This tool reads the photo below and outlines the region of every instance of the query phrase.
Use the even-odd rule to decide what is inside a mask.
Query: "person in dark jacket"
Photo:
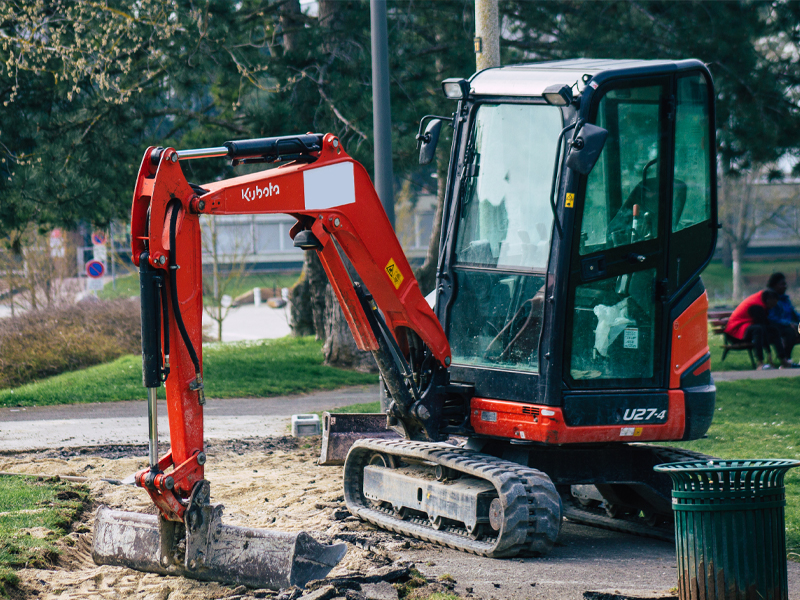
[[[775,291],[779,296],[777,305],[768,313],[769,323],[778,330],[789,364],[785,367],[799,368],[799,364],[791,362],[791,355],[794,347],[800,340],[800,334],[797,329],[800,322],[800,315],[795,309],[789,297],[786,293],[787,287],[787,281],[784,274],[777,272],[770,276],[767,287]]]
[[[767,288],[744,299],[732,313],[725,329],[725,334],[736,341],[753,343],[757,362],[757,369],[770,369],[774,367],[768,362],[764,363],[764,352],[770,353],[770,344],[774,345],[782,364],[789,362],[785,354],[777,329],[770,325],[768,319],[768,313],[777,305],[779,297],[776,291]]]

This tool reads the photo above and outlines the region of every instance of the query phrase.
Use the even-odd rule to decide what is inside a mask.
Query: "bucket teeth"
[[[252,587],[278,589],[294,586],[303,587],[308,581],[324,578],[346,553],[346,544],[322,545],[305,532],[284,532],[224,525],[216,517],[207,529],[207,538],[200,543],[195,540],[185,546],[197,548],[192,556],[179,557],[165,553],[165,549],[177,547],[178,540],[162,540],[162,533],[184,531],[182,526],[160,526],[160,516],[113,510],[101,505],[96,515],[92,554],[95,563],[129,567],[137,570]],[[222,511],[214,511],[215,517]]]

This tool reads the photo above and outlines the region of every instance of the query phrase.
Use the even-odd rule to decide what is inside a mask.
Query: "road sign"
[[[90,277],[86,279],[87,285],[87,290],[96,292],[101,291],[104,287],[104,283],[102,278],[92,278]]]
[[[100,231],[97,231],[92,234],[91,239],[93,245],[104,245],[106,242],[106,236],[104,232]]]
[[[58,258],[65,256],[64,239],[63,233],[61,229],[56,228],[51,231],[49,240],[51,257]]]
[[[104,275],[105,271],[105,267],[103,263],[97,260],[91,260],[87,262],[85,267],[87,276],[94,279],[100,278]]]
[[[107,259],[107,254],[108,254],[106,245],[93,245],[92,250],[93,248],[93,259],[100,262],[105,263]]]

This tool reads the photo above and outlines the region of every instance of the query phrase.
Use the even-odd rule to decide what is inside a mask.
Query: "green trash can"
[[[678,574],[679,600],[788,600],[788,592],[784,510],[785,502],[784,477],[788,469],[800,465],[800,460],[715,460],[663,464],[655,467],[655,471],[668,474],[673,481],[672,504],[674,511]]]

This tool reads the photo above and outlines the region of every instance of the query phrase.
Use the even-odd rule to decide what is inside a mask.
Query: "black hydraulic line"
[[[165,382],[169,375],[170,370],[169,359],[170,349],[169,326],[168,299],[166,287],[166,282],[163,280],[160,284],[160,292],[162,313],[163,333],[164,358],[163,375],[163,379]]]
[[[204,404],[205,400],[199,360],[194,347],[186,329],[181,314],[177,292],[177,269],[179,268],[176,262],[176,241],[175,241],[177,221],[179,210],[178,204],[173,204],[173,210],[170,218],[169,235],[170,246],[169,259],[170,296],[172,301],[173,313],[180,333],[194,366],[196,375],[196,380],[189,388],[199,391],[200,404]]]
[[[227,141],[223,145],[228,151],[228,158],[241,160],[251,158],[275,158],[289,154],[306,154],[321,151],[324,134],[303,134],[295,135],[234,141]]]
[[[146,251],[140,254],[140,273],[141,332],[142,352],[143,385],[148,388],[158,388],[162,383],[161,360],[161,314],[159,310],[159,298],[157,288],[163,278],[160,269],[153,268],[149,263],[149,255]]]

